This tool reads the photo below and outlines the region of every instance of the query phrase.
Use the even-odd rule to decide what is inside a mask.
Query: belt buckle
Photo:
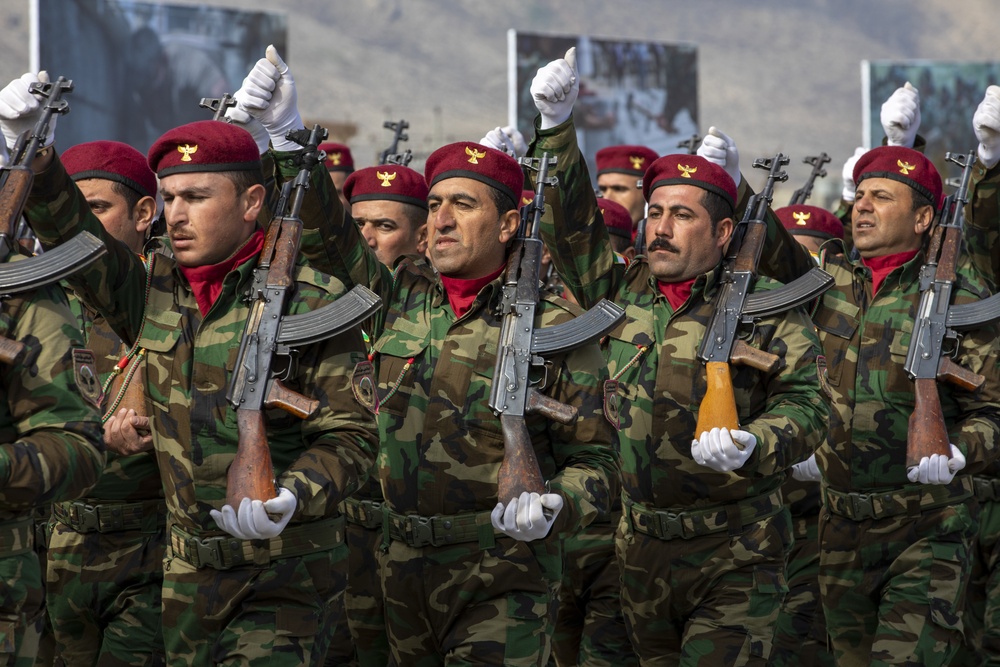
[[[72,518],[74,523],[78,525],[74,526],[78,532],[92,532],[98,530],[99,526],[99,519],[97,507],[80,502],[76,502],[72,504]]]
[[[362,514],[358,518],[362,526],[366,528],[374,528],[379,527],[381,523],[382,507],[382,503],[378,501],[366,500],[362,500],[359,504],[359,514]]]
[[[195,537],[190,537],[187,541],[187,546],[190,552],[195,554],[198,562],[195,566],[199,568],[206,566],[221,570],[225,568],[223,563],[222,550],[222,543],[227,538],[219,537],[207,538],[203,540]]]
[[[1000,480],[994,479],[989,481],[988,487],[990,490],[990,495],[989,500],[994,500],[992,501],[1000,500]]]
[[[683,520],[680,514],[660,511],[656,513],[660,533],[660,538],[667,540],[677,538],[685,539]]]
[[[848,496],[850,499],[850,506],[853,520],[875,519],[874,508],[870,494],[853,493]]]
[[[436,546],[434,539],[432,523],[430,518],[417,515],[410,515],[406,517],[410,546],[417,548],[429,545]]]

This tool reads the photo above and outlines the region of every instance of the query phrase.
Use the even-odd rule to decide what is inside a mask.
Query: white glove
[[[285,138],[285,134],[290,130],[302,129],[304,125],[297,107],[297,96],[294,79],[287,65],[281,58],[273,45],[268,45],[265,58],[258,60],[254,67],[244,80],[240,89],[234,94],[238,107],[257,118],[267,130],[272,144],[276,150],[285,151],[299,150],[301,146]]]
[[[889,146],[900,146],[912,148],[921,122],[919,91],[907,81],[904,86],[896,89],[884,103],[881,108],[880,119]]]
[[[549,493],[543,494],[523,492],[520,497],[511,499],[506,508],[500,501],[491,513],[491,522],[494,528],[519,541],[531,541],[544,538],[549,532],[551,527],[563,506],[563,499],[560,495]]]
[[[478,143],[485,146],[504,152],[516,158],[524,157],[527,153],[527,145],[522,134],[516,129],[511,126],[497,127],[487,133]]]
[[[210,509],[210,514],[222,530],[240,539],[267,539],[277,537],[288,524],[297,507],[297,499],[289,489],[281,487],[275,498],[265,501],[242,498],[238,512],[228,505],[224,505],[221,511]],[[270,520],[269,513],[281,516],[277,521]]]
[[[227,108],[225,116],[228,122],[241,127],[249,132],[253,138],[258,148],[259,153],[263,155],[268,149],[270,141],[270,136],[267,130],[259,120],[245,110],[237,106]]]
[[[928,457],[923,457],[917,465],[908,469],[907,476],[911,483],[947,485],[952,482],[956,474],[966,466],[966,458],[954,444],[950,444],[951,458],[941,454],[934,454]]]
[[[743,466],[753,453],[757,443],[756,437],[751,433],[740,430],[731,431],[725,428],[714,428],[702,433],[699,440],[692,440],[692,456],[695,462],[719,472],[731,472]],[[737,445],[743,446],[742,452]]]
[[[702,141],[697,151],[697,155],[722,167],[733,180],[737,187],[740,185],[741,177],[739,163],[739,154],[735,142],[728,136],[713,126],[709,128],[708,132]]]
[[[541,129],[548,129],[563,123],[570,117],[579,92],[579,76],[576,64],[575,47],[571,47],[566,53],[564,58],[552,61],[538,70],[529,88],[536,107],[541,115]]]
[[[987,88],[983,101],[979,105],[973,117],[973,124],[976,137],[980,143],[978,149],[978,157],[988,169],[994,167],[1000,159],[1000,86],[992,85]]]
[[[815,454],[812,454],[809,458],[792,466],[791,471],[792,478],[799,481],[808,482],[818,482],[822,480],[822,476],[818,467]]]
[[[857,147],[853,155],[848,158],[845,162],[842,171],[843,186],[842,195],[842,199],[846,202],[853,203],[856,196],[856,185],[853,178],[854,169],[859,159],[868,150],[863,147]]]
[[[0,93],[0,124],[7,148],[11,148],[23,132],[32,130],[42,114],[41,100],[29,91],[29,85],[36,82],[49,83],[49,77],[46,71],[40,71],[37,76],[33,73],[27,73],[9,83]],[[49,122],[48,133],[44,140],[42,147],[50,146],[53,142],[58,114],[53,114]]]

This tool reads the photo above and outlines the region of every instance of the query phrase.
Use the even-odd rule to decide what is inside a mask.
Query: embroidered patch
[[[603,387],[604,395],[603,407],[605,417],[616,430],[620,430],[620,416],[621,398],[618,391],[619,383],[617,380],[606,380]]]
[[[96,357],[90,349],[77,348],[72,350],[72,355],[74,367],[74,378],[78,389],[83,397],[96,408],[101,408],[104,400],[103,390],[96,371]]]
[[[817,355],[816,360],[818,380],[821,388],[825,395],[829,398],[833,398],[833,393],[828,380],[828,374],[827,361],[825,355]]]
[[[370,412],[377,415],[379,404],[375,382],[374,367],[372,362],[366,360],[356,364],[352,378],[352,390],[357,401]]]

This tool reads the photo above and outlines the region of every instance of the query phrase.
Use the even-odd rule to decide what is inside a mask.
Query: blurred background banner
[[[284,14],[197,5],[174,5],[124,0],[32,0],[31,71],[46,70],[54,77],[63,76],[74,81],[74,91],[68,98],[70,113],[58,122],[57,147],[63,149],[82,142],[97,140],[119,140],[144,152],[166,130],[188,122],[211,119],[211,112],[198,106],[201,97],[216,98],[235,92],[254,63],[263,55],[268,44],[274,44],[284,57],[288,57],[287,20]]]
[[[638,144],[647,146],[661,155],[678,152],[677,144],[698,133],[698,77],[697,48],[689,44],[607,39],[585,36],[549,35],[511,30],[508,37],[509,124],[516,125],[528,140],[533,136],[533,120],[537,112],[530,94],[531,83],[538,69],[575,46],[581,82],[579,98],[574,109],[574,119],[582,152],[587,157],[591,175],[595,178],[594,154],[602,147],[623,144]]]
[[[959,168],[945,160],[945,153],[950,152],[964,154],[978,146],[972,126],[971,117],[988,86],[1000,82],[1000,62],[949,62],[926,60],[891,61],[887,60],[866,60],[861,63],[862,88],[864,116],[864,139],[867,147],[880,145],[884,136],[880,119],[881,106],[894,90],[908,81],[919,91],[921,103],[921,122],[919,132],[927,141],[925,154],[933,161],[943,178],[957,176]]]

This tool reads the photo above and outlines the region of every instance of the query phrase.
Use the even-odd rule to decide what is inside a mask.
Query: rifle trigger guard
[[[757,321],[756,319],[749,319],[741,322],[741,324],[738,336],[739,340],[749,341],[753,339],[756,333]],[[748,328],[743,325],[749,325],[749,328]]]
[[[954,359],[958,357],[962,339],[964,338],[964,334],[952,329],[946,329],[944,340],[942,344],[942,355]]]

